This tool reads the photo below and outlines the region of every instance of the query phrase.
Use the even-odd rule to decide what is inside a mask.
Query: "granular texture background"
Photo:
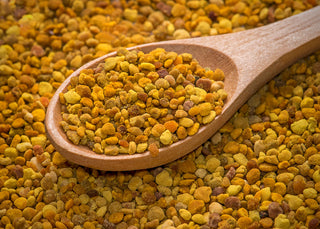
[[[198,149],[181,159],[160,167],[146,170],[126,172],[106,172],[94,170],[70,163],[48,142],[44,122],[46,109],[54,92],[71,73],[86,62],[122,47],[127,47],[150,42],[230,33],[266,25],[319,5],[319,0],[194,0],[162,1],[140,0],[136,1],[28,0],[18,0],[14,1],[0,0],[0,219],[0,228],[62,229],[67,228],[103,228],[107,229],[164,228],[252,228],[319,228],[320,220],[320,128],[320,52],[314,53],[286,69],[261,89],[244,105],[237,112],[227,124]]]

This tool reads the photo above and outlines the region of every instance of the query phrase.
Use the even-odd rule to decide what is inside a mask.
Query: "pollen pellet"
[[[152,135],[156,137],[160,137],[160,136],[165,130],[165,126],[161,124],[158,124],[154,125],[151,131]]]
[[[114,69],[117,63],[117,61],[115,57],[110,57],[112,58],[108,58],[105,62],[104,70],[105,69],[107,71],[109,71],[113,69],[113,67]]]
[[[85,123],[85,128],[91,130],[95,130],[96,126],[88,122]]]
[[[186,138],[188,134],[187,135],[187,131],[183,126],[179,126],[177,130],[177,137],[180,139],[185,139]]]
[[[173,133],[177,130],[178,126],[179,126],[177,122],[173,120],[169,120],[171,121],[168,121],[164,123],[164,127],[172,133]]]
[[[93,107],[93,103],[91,99],[84,97],[82,99],[81,97],[80,103],[84,106],[88,106],[86,107],[92,108]]]
[[[199,114],[200,112],[200,107],[199,106],[196,106],[192,107],[188,110],[188,114],[192,116],[195,116]]]
[[[190,53],[182,53],[168,52],[161,48],[154,49],[149,53],[138,52],[135,50],[131,51],[121,48],[114,56],[106,59],[98,65],[97,69],[83,69],[79,75],[72,78],[67,92],[60,95],[60,100],[65,106],[63,117],[61,125],[73,143],[89,146],[95,152],[110,155],[142,153],[148,149],[153,156],[158,155],[160,148],[174,143],[189,136],[195,135],[201,126],[210,123],[216,116],[216,110],[223,106],[223,101],[226,97],[226,93],[223,88],[224,73],[219,69],[202,68]],[[220,87],[211,86],[215,84]]]
[[[114,145],[118,143],[118,138],[114,136],[112,137],[106,138],[105,140],[107,144]]]
[[[191,127],[194,123],[194,121],[192,119],[188,118],[181,118],[179,121],[179,125],[183,126],[184,127]]]
[[[198,105],[199,107],[199,112],[201,116],[205,116],[209,115],[211,110],[212,110],[212,105],[208,102],[206,102]]]
[[[160,136],[160,142],[165,145],[169,145],[171,141],[172,137],[172,135],[170,131],[168,130],[164,131]]]
[[[182,110],[177,110],[175,113],[175,117],[179,118],[183,118],[188,116],[188,114],[186,111]],[[194,112],[193,114],[195,115],[191,115],[189,112],[189,114],[192,116],[196,115],[198,113]]]
[[[153,64],[149,63],[141,63],[141,69],[151,71],[155,71],[155,66]]]
[[[187,132],[189,136],[191,136],[197,133],[199,129],[200,125],[199,123],[194,123],[192,126],[187,129]]]
[[[115,133],[115,129],[113,125],[111,123],[108,123],[104,124],[101,130],[104,134],[109,135],[113,135]]]
[[[142,153],[146,151],[148,147],[148,143],[141,143],[137,145],[137,153]]]
[[[71,90],[69,91],[64,94],[64,99],[65,99],[67,103],[74,104],[80,101],[81,97],[80,95],[73,90]]]
[[[112,146],[107,146],[105,147],[104,152],[106,155],[110,155],[114,156],[118,154],[119,152],[119,148],[117,146],[111,145]]]
[[[157,157],[159,153],[159,149],[156,144],[157,143],[153,143],[149,144],[149,145],[148,149],[151,155],[155,157],[156,155]]]
[[[129,143],[128,149],[129,147],[128,152],[130,154],[134,154],[136,151],[137,146],[135,142],[132,141],[130,142]]]
[[[210,111],[208,115],[203,117],[202,120],[203,124],[207,124],[211,122],[216,116],[216,112],[214,111]]]

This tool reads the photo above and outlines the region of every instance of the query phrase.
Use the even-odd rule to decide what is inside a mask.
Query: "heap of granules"
[[[224,73],[219,69],[212,70],[201,67],[191,54],[185,53],[179,54],[158,48],[146,54],[141,51],[128,51],[124,49],[120,49],[115,57],[109,57],[95,69],[88,69],[82,70],[79,76],[73,77],[67,92],[60,94],[60,102],[64,105],[63,120],[61,124],[68,137],[74,144],[87,145],[95,152],[109,155],[142,153],[149,150],[152,155],[157,156],[160,147],[169,145],[196,133],[201,125],[209,124],[221,111],[227,95],[224,89]]]

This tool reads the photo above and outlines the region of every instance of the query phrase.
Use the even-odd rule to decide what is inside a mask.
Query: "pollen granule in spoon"
[[[179,54],[158,48],[147,54],[137,50],[131,51],[124,49],[119,49],[116,56],[108,58],[94,69],[83,69],[79,75],[72,78],[67,93],[60,93],[60,101],[62,105],[62,118],[61,125],[69,140],[75,144],[89,146],[95,153],[110,155],[142,153],[149,150],[152,155],[157,156],[160,147],[167,146],[198,132],[200,126],[210,123],[221,111],[227,95],[224,89],[224,74],[222,70],[218,69],[213,70],[201,67],[197,61],[188,53]]]

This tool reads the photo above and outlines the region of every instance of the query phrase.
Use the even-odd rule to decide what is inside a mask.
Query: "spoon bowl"
[[[224,85],[228,95],[221,113],[210,123],[201,127],[197,133],[166,147],[160,148],[158,157],[152,156],[149,151],[139,154],[110,156],[96,153],[85,146],[75,145],[68,140],[60,125],[62,119],[61,110],[61,105],[59,101],[59,94],[66,91],[72,77],[77,76],[83,69],[94,68],[108,57],[115,56],[116,52],[111,53],[96,59],[84,65],[68,77],[57,90],[51,100],[47,110],[45,123],[48,138],[55,148],[59,152],[70,161],[84,166],[100,170],[113,171],[139,170],[159,166],[173,161],[184,156],[201,145],[223,126],[242,105],[258,90],[265,84],[284,69],[298,60],[320,49],[320,5],[305,12],[266,26],[235,33],[222,35],[153,43],[132,47],[127,50],[137,49],[146,53],[158,48],[163,48],[167,51],[173,51],[179,53],[191,53],[203,67],[208,67],[212,69],[220,68],[225,74]]]

